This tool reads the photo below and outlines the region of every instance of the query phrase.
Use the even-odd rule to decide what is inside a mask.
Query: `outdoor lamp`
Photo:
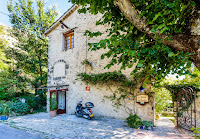
[[[141,85],[140,90],[140,92],[144,92],[145,88],[144,89]]]

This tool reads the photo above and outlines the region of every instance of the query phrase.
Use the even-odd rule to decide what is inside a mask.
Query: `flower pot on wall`
[[[57,113],[57,110],[53,110],[55,111],[49,111],[50,115],[50,117],[55,117]]]

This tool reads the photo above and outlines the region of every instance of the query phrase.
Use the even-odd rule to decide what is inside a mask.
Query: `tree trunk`
[[[160,34],[159,36],[163,44],[167,45],[168,46],[177,50],[185,52],[194,53],[193,58],[193,62],[199,71],[200,71],[200,46],[198,42],[200,39],[200,35],[192,35],[191,33],[189,34],[177,34],[175,35],[171,38],[168,36],[164,34]],[[115,0],[114,3],[117,7],[118,6],[121,11],[124,15],[137,29],[151,37],[153,40],[155,35],[154,33],[150,31],[152,27],[149,25],[147,23],[143,18],[140,18],[138,13],[133,3],[129,0]],[[198,18],[200,18],[200,14],[198,14]],[[199,20],[196,20],[196,22],[199,22]],[[200,23],[198,23],[199,24],[200,26]],[[168,38],[170,39],[165,39]]]

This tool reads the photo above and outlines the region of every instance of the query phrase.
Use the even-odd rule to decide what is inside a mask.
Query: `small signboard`
[[[86,87],[86,92],[90,92],[90,87]]]
[[[140,95],[138,96],[137,97],[137,102],[139,103],[143,102],[141,103],[148,102],[148,95]]]

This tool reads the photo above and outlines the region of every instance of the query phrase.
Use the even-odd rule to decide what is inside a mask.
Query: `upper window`
[[[65,50],[68,49],[74,48],[74,32],[69,32],[65,34],[64,33],[65,43],[65,47],[64,48]]]

